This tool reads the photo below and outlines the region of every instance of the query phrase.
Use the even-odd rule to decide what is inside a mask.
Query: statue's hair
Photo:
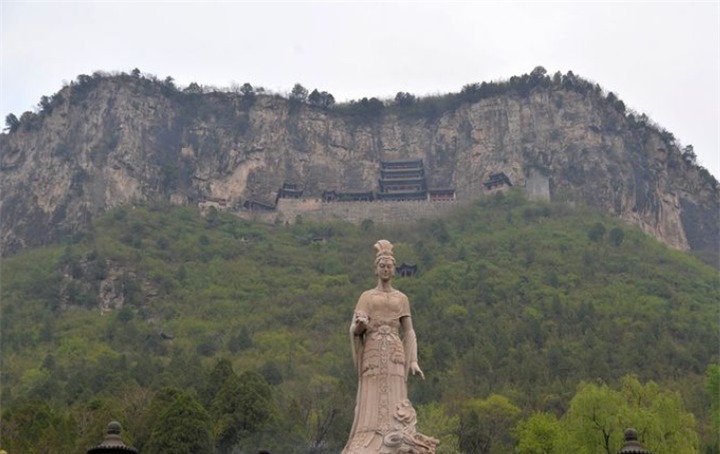
[[[387,240],[382,239],[377,241],[374,246],[376,250],[376,257],[375,262],[376,266],[381,259],[388,258],[395,264],[395,259],[392,251],[393,247],[392,243]]]

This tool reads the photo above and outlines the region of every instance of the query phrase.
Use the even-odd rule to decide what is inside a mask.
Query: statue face
[[[395,271],[395,267],[394,262],[388,258],[384,258],[379,260],[376,266],[376,274],[381,280],[386,281],[390,280],[394,275]]]

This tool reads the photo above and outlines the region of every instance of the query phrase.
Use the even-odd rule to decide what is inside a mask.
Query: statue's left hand
[[[423,380],[425,379],[424,374],[416,361],[412,361],[410,365],[410,370],[413,375],[417,374],[416,373],[420,375],[420,376]]]

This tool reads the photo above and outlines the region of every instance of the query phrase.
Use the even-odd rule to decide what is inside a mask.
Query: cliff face
[[[522,95],[514,92],[484,98],[425,115],[412,115],[395,108],[369,118],[354,116],[339,109],[324,109],[271,96],[244,97],[233,93],[182,94],[166,84],[129,76],[98,78],[65,87],[39,115],[22,119],[15,131],[0,136],[3,190],[0,232],[4,254],[70,235],[100,212],[115,206],[159,198],[181,204],[217,199],[233,208],[250,199],[273,205],[279,187],[285,182],[297,184],[306,196],[317,197],[325,190],[352,191],[376,191],[380,160],[423,159],[429,187],[456,189],[457,199],[470,199],[484,192],[483,183],[491,173],[505,172],[515,186],[523,186],[532,175],[548,179],[551,198],[591,205],[614,214],[678,249],[717,250],[719,233],[720,192],[716,181],[705,171],[685,162],[676,146],[661,133],[626,116],[603,97],[555,85],[536,88]]]

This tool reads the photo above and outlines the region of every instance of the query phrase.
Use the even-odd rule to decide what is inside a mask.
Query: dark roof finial
[[[124,444],[120,435],[122,428],[119,422],[115,421],[111,421],[107,427],[105,438],[102,443],[95,447],[88,450],[86,454],[137,454],[138,452],[135,448],[129,447]]]
[[[119,435],[121,432],[122,428],[119,422],[115,421],[112,421],[108,424],[107,429],[107,434]]]

